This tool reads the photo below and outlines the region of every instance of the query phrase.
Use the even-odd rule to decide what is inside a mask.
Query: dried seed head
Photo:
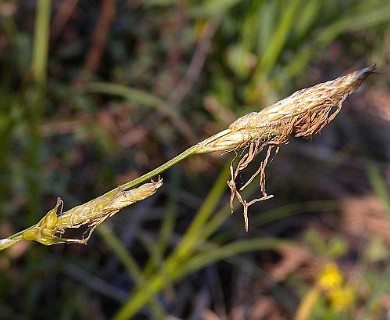
[[[251,142],[255,140],[266,141],[272,140],[279,141],[288,141],[289,136],[292,132],[298,137],[307,137],[316,133],[332,120],[333,120],[342,107],[342,103],[347,97],[350,94],[358,88],[367,77],[375,71],[375,65],[360,70],[327,82],[321,83],[309,88],[302,89],[283,99],[270,106],[266,107],[259,112],[252,112],[239,118],[230,125],[228,129],[221,132],[205,140],[198,144],[197,153],[207,153],[217,151],[229,151],[247,146]]]
[[[231,179],[228,183],[231,193],[230,205],[233,212],[233,202],[235,198],[244,206],[245,227],[248,231],[248,224],[247,211],[249,206],[255,202],[268,199],[273,196],[267,195],[265,188],[265,169],[271,158],[272,150],[276,155],[280,145],[288,142],[292,133],[297,137],[308,137],[319,132],[325,126],[332,121],[341,109],[343,101],[362,84],[366,77],[375,71],[375,66],[371,66],[333,80],[318,84],[312,87],[299,90],[288,97],[265,108],[259,112],[253,112],[239,118],[229,126],[229,128],[199,143],[197,153],[205,153],[217,151],[231,151],[242,147],[245,151],[234,170],[231,165]],[[241,188],[237,188],[235,181],[239,173],[244,170],[253,159],[267,146],[267,151],[264,159],[255,173]],[[249,202],[243,199],[240,193],[258,174],[260,178],[259,184],[262,196]]]

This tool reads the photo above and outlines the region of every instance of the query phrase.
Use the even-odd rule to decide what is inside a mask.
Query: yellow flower
[[[343,281],[343,277],[341,272],[337,265],[334,263],[330,263],[325,266],[325,267],[320,274],[318,281],[318,284],[322,290],[331,290],[341,288]]]
[[[329,299],[332,307],[338,310],[343,310],[349,307],[353,304],[354,298],[354,291],[352,287],[348,286],[343,286],[345,287],[336,288],[330,291],[329,294]]]

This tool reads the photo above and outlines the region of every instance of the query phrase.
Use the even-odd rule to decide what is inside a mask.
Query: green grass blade
[[[201,231],[218,203],[226,188],[226,182],[229,176],[229,163],[222,171],[213,186],[202,206],[178,246],[161,268],[162,272],[158,270],[148,278],[147,290],[143,287],[139,287],[130,298],[127,303],[124,304],[115,317],[115,319],[126,319],[130,318],[149,301],[151,293],[155,293],[160,292],[165,286],[170,286],[173,281],[177,279],[177,274],[180,274],[180,270],[184,265],[186,260],[193,255],[195,248],[205,241]]]
[[[41,143],[41,139],[40,126],[44,110],[46,78],[47,71],[48,49],[51,0],[39,0],[38,2],[35,23],[32,67],[32,71],[34,82],[29,88],[26,95],[26,103],[27,107],[25,113],[25,121],[27,122],[28,132],[27,140],[28,142],[25,156],[25,160],[28,168],[27,173],[27,181],[29,197],[29,214],[27,219],[30,226],[36,220],[36,216],[40,211],[40,199],[41,191],[40,182],[42,170],[40,161]]]
[[[196,142],[196,138],[191,127],[187,123],[177,112],[172,106],[168,106],[165,101],[149,93],[136,89],[127,87],[123,85],[114,84],[98,82],[90,83],[85,86],[85,90],[89,92],[101,93],[121,97],[133,103],[141,104],[145,106],[154,108],[163,115],[172,121],[175,126],[182,132],[182,134],[192,142]]]
[[[219,261],[224,260],[243,253],[248,252],[260,250],[274,250],[278,248],[282,245],[287,243],[292,244],[289,242],[277,239],[267,238],[261,239],[253,239],[247,240],[237,241],[218,247],[216,246],[198,254],[188,261],[183,266],[180,271],[180,276],[185,276],[185,275],[198,270],[208,265],[210,265]]]
[[[287,39],[287,37],[293,27],[293,24],[298,14],[298,10],[301,4],[301,0],[293,0],[283,4],[287,6],[283,11],[282,15],[271,38],[266,50],[261,58],[260,63],[257,69],[256,74],[256,79],[258,79],[267,76],[270,70],[274,67],[276,62],[278,59]]]
[[[370,162],[368,162],[366,166],[367,168],[367,172],[370,182],[375,193],[381,200],[386,207],[386,212],[390,219],[390,192],[383,177],[382,177],[380,172],[378,168],[374,163]]]
[[[46,82],[47,68],[48,44],[50,25],[50,20],[51,0],[39,0],[38,2],[36,18],[35,24],[34,43],[33,54],[32,69],[34,78],[36,82],[42,85]]]
[[[137,286],[144,287],[146,283],[140,270],[138,264],[123,244],[106,224],[103,224],[98,227],[97,231],[101,237],[120,261],[125,268],[126,268],[127,272]],[[150,301],[152,310],[154,315],[154,319],[165,319],[165,313],[156,295],[151,294],[152,297]]]
[[[326,28],[318,34],[317,39],[318,43],[328,43],[341,34],[341,33],[357,31],[367,29],[389,21],[390,21],[390,4],[384,5],[383,4],[375,8],[370,11],[362,10],[362,12],[358,12],[349,16],[344,16],[337,21]]]
[[[193,258],[189,258],[185,263],[180,260],[170,260],[167,264],[166,273],[164,274],[156,273],[154,277],[149,280],[146,289],[144,286],[141,291],[137,291],[134,295],[120,310],[113,319],[120,320],[129,319],[133,317],[148,300],[150,295],[146,292],[159,292],[166,283],[176,281],[194,271],[213,263],[240,253],[258,250],[268,250],[277,248],[281,245],[287,242],[274,239],[255,239],[253,240],[246,240],[232,243],[203,254],[196,255],[192,254]]]

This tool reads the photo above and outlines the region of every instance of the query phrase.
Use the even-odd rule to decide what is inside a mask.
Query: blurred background
[[[34,243],[23,242],[0,253],[0,319],[299,319],[389,319],[390,309],[390,161],[390,3],[385,0],[289,0],[127,0],[39,0],[3,1],[0,6],[0,237],[6,237],[35,223],[54,206],[58,195],[65,201],[65,210],[87,201],[160,165],[192,145],[225,128],[239,116],[262,108],[300,89],[375,63],[379,70],[354,94],[348,98],[338,118],[310,140],[294,139],[282,148],[267,170],[267,190],[274,198],[249,208],[250,230],[245,232],[241,208],[237,204],[234,214],[230,215],[227,182],[232,154],[213,154],[190,157],[163,174],[164,185],[155,196],[123,210],[96,231],[87,245],[58,245],[47,247]],[[255,197],[259,192],[255,181],[247,197]]]

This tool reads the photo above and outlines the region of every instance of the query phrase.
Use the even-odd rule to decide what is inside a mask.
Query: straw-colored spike
[[[375,71],[374,65],[333,80],[318,84],[314,86],[297,91],[288,97],[281,100],[270,106],[266,107],[259,112],[252,112],[239,118],[231,124],[227,130],[222,131],[199,143],[198,154],[219,151],[230,151],[238,148],[247,146],[253,140],[268,141],[277,137],[278,143],[281,140],[287,142],[289,134],[294,133],[298,137],[307,137],[318,132],[335,117],[340,110],[343,102],[348,96],[358,88],[367,77]]]
[[[334,119],[340,110],[345,99],[360,86],[367,76],[376,71],[374,65],[333,80],[318,84],[312,87],[299,90],[288,97],[265,108],[259,112],[253,112],[240,117],[230,125],[228,129],[220,132],[198,144],[197,153],[207,153],[217,151],[232,151],[241,148],[246,150],[233,170],[233,161],[231,167],[231,178],[228,185],[231,190],[230,206],[233,212],[233,202],[235,198],[244,206],[245,227],[248,232],[248,207],[256,202],[270,198],[265,189],[265,169],[271,158],[272,150],[276,155],[280,145],[288,143],[292,133],[297,137],[309,137],[317,133],[325,126]],[[236,185],[236,178],[264,148],[268,148],[265,157],[256,173],[239,189]],[[248,202],[241,197],[240,193],[259,174],[260,182],[261,197]]]

